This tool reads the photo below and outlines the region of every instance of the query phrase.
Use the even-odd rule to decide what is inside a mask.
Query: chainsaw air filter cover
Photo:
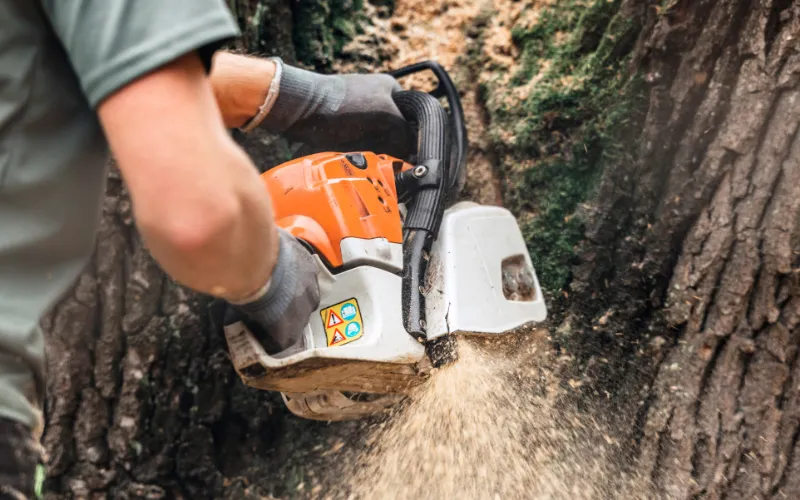
[[[394,179],[395,173],[411,169],[411,165],[387,156],[368,153],[341,154],[337,153],[320,153],[285,163],[264,173],[261,177],[273,201],[275,219],[278,225],[312,247],[330,269],[338,269],[345,265],[353,266],[359,263],[359,244],[342,243],[347,239],[366,241],[380,239],[392,244],[402,244],[402,225]]]

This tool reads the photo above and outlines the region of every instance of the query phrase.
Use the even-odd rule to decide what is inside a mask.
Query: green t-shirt
[[[94,108],[107,96],[133,80],[186,53],[198,50],[208,69],[212,52],[227,40],[239,35],[238,28],[223,0],[7,0],[0,3],[0,417],[14,419],[31,426],[39,424],[37,407],[43,396],[45,368],[43,335],[38,326],[42,314],[71,286],[92,253],[105,182],[108,148]]]

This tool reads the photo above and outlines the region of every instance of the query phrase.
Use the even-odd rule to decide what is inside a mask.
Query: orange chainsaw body
[[[364,153],[319,153],[287,162],[264,172],[261,177],[272,199],[275,219],[279,227],[311,245],[332,269],[344,265],[340,244],[344,238],[374,239],[383,237],[391,243],[402,243],[402,225],[394,179],[395,173],[412,168],[410,164],[389,156]]]

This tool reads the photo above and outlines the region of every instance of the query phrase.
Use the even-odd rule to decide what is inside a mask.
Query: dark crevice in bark
[[[759,300],[762,295],[772,294],[773,300],[778,292],[778,287],[775,286],[777,270],[768,268],[768,266],[764,266],[755,286],[753,296],[749,298],[749,306],[746,312],[747,317],[752,318],[757,314],[767,315],[762,310],[766,308],[763,302],[768,301],[770,299]],[[766,262],[769,257],[764,250],[765,240],[763,236],[759,241],[757,250],[762,263]],[[765,331],[764,324],[767,319],[766,317],[753,326],[757,329],[754,339],[758,339],[761,334]],[[774,193],[775,187],[779,185],[784,176],[782,169],[776,177],[769,191]],[[767,215],[771,207],[771,203],[766,203],[759,222],[759,228],[764,224],[764,219]],[[766,281],[770,284],[764,286],[765,290],[762,290],[761,284]]]
[[[794,464],[796,457],[798,444],[800,441],[800,426],[796,426],[789,440],[789,453],[786,460],[786,463],[780,476],[770,490],[770,494],[778,498],[785,497],[785,495],[780,495],[781,490],[786,486],[788,479],[787,471],[789,471]]]
[[[691,477],[696,481],[702,477],[706,472],[703,468],[703,463],[699,458],[706,455],[709,449],[708,443],[709,437],[701,435],[695,439],[694,450],[692,455],[691,466]],[[692,495],[692,498],[701,498],[706,492],[705,488],[700,488],[697,492]]]
[[[727,248],[725,255],[721,259],[722,269],[717,270],[713,285],[712,285],[708,302],[710,304],[716,304],[717,295],[722,288],[722,282],[725,275],[725,270],[730,262],[735,248],[735,244],[731,244]],[[707,331],[707,324],[711,310],[711,307],[706,307],[700,320],[699,325],[700,323],[699,331]],[[733,233],[733,227],[736,227],[736,213],[734,210],[731,217],[730,226]]]
[[[793,343],[793,355],[789,363],[789,374],[779,396],[776,406],[779,412],[786,418],[787,408],[790,397],[796,398],[798,391],[796,387],[799,381],[796,379],[800,356],[800,350],[796,345],[800,337],[800,329],[795,329],[794,333],[790,338]],[[787,471],[791,469],[795,455],[795,449],[800,437],[800,422],[794,422],[794,428],[789,439],[788,454],[782,467],[778,478],[773,480],[773,485],[771,489],[771,494],[776,495],[786,483],[787,479]],[[780,447],[776,446],[776,447],[780,453]],[[796,420],[800,415],[795,415]],[[793,411],[788,408],[788,412]]]
[[[716,416],[716,444],[714,456],[719,457],[721,452],[721,448],[723,444],[723,440],[725,436],[725,431],[724,431],[722,418],[718,413]]]
[[[491,167],[491,181],[494,185],[497,196],[495,203],[499,206],[503,206],[504,202],[502,195],[503,191],[502,187],[505,181],[505,176],[499,158],[498,151],[490,145],[485,151]],[[491,124],[491,117],[486,106],[486,97],[479,87],[473,90],[475,102],[478,109],[479,115],[484,127],[488,128]],[[470,68],[470,77],[477,79],[479,75],[475,73],[473,68]]]
[[[781,30],[781,25],[786,21],[783,19],[784,12],[788,13],[788,9],[790,9],[793,3],[793,0],[772,0],[772,4],[766,26],[764,31],[765,45],[765,51],[768,55],[770,53],[774,42]]]
[[[741,419],[739,424],[742,429],[741,440],[738,446],[737,452],[735,457],[736,463],[740,463],[745,456],[745,443],[748,437],[747,426],[742,413],[742,408],[746,406],[743,403],[743,394],[748,375],[754,355],[751,353],[746,353],[742,358],[742,366],[741,373],[736,391],[736,410],[735,415]],[[733,468],[733,475],[730,477],[726,477],[726,482],[724,486],[724,490],[730,491],[731,486],[733,486],[742,471],[739,466]]]
[[[674,411],[670,411],[670,413],[666,420],[664,428],[660,430],[656,446],[657,451],[655,460],[650,471],[650,478],[654,485],[660,490],[662,489],[660,483],[662,468],[665,459],[664,457],[667,453],[667,446],[666,442],[669,438],[670,429],[674,415]]]
[[[705,402],[706,391],[711,380],[711,377],[715,370],[720,359],[720,355],[726,347],[729,341],[729,337],[714,339],[715,346],[711,347],[706,344],[702,348],[707,347],[712,350],[709,358],[702,371],[698,389],[697,396],[694,406],[693,420],[696,422],[699,418],[701,407]]]

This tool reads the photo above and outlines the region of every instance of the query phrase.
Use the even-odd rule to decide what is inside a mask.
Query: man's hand
[[[266,292],[254,301],[231,305],[225,316],[225,325],[230,324],[236,321],[244,321],[270,355],[282,352],[296,352],[304,349],[303,332],[311,314],[318,308],[320,299],[317,263],[308,250],[286,231],[279,229],[280,241],[279,256]]]
[[[278,78],[277,97],[259,125],[271,132],[280,134],[293,141],[304,143],[314,151],[350,151],[365,150],[404,158],[413,151],[414,139],[413,132],[393,101],[392,94],[402,89],[393,77],[383,74],[322,75],[290,66],[270,60],[222,52],[216,54],[212,68],[211,79],[215,94],[226,123],[229,127],[241,127],[258,114],[259,108],[265,101],[274,77]]]
[[[308,145],[317,150],[347,151],[354,150],[363,150],[403,157],[408,154],[413,138],[411,129],[394,102],[392,94],[402,89],[395,79],[386,74],[371,74],[323,75],[285,65],[281,70],[280,90],[276,102],[261,125],[267,129]]]

